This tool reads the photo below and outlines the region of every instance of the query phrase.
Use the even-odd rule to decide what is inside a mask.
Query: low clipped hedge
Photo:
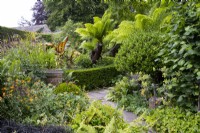
[[[65,71],[64,78],[67,79],[68,75],[72,76],[70,78],[77,83],[77,85],[81,86],[85,86],[86,91],[87,90],[91,90],[94,89],[98,87],[104,87],[108,86],[112,84],[112,79],[117,78],[115,77],[122,73],[120,72],[118,72],[113,65],[111,65],[107,66],[94,68],[85,69],[69,70]]]
[[[28,32],[19,30],[5,27],[0,26],[0,38],[1,40],[6,39],[8,39],[15,34],[17,34],[23,39],[25,39],[27,35],[27,33],[30,33]]]

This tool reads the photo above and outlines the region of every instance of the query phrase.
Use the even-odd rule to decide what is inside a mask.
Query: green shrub
[[[65,71],[65,78],[67,78],[67,75],[70,74],[72,79],[77,82],[77,85],[84,86],[85,86],[85,89],[88,90],[95,89],[97,87],[103,87],[111,85],[111,80],[121,73],[117,71],[114,66],[111,65],[109,66],[94,68],[87,69],[73,70],[69,70]]]
[[[89,56],[84,54],[83,54],[79,56],[75,59],[75,65],[79,68],[87,68],[96,67],[103,66],[112,65],[114,62],[114,58],[112,57],[104,57],[99,59],[96,64],[92,64],[92,62]]]
[[[52,42],[53,41],[52,36],[51,34],[40,34],[42,33],[39,34],[38,32],[37,37],[39,40],[43,40],[47,42]]]
[[[173,133],[177,132],[184,133],[195,133],[200,132],[200,113],[198,113],[194,114],[188,111],[184,111],[181,109],[177,107],[172,108],[170,107],[166,107],[168,108],[157,109],[145,114],[144,117],[148,126],[152,127],[156,132],[167,133]]]
[[[115,124],[114,128],[124,128],[125,126],[126,125],[121,117],[122,117],[122,114],[117,110],[116,110],[110,106],[106,105],[103,105],[101,102],[97,101],[95,103],[94,101],[86,111],[81,112],[81,114],[77,114],[75,118],[74,117],[73,125],[72,127],[74,128],[76,132],[80,133],[82,131],[86,131],[85,133],[88,131],[89,131],[89,129],[94,131],[93,133],[97,132],[100,133],[106,133],[104,132],[106,125],[107,125],[112,121],[110,120],[115,119]]]
[[[62,83],[57,86],[54,90],[54,92],[55,94],[67,92],[70,93],[77,95],[81,94],[81,89],[75,84],[71,82],[67,83]]]
[[[129,94],[133,94],[133,91],[138,91],[139,87],[139,83],[134,79],[130,79],[127,77],[123,77],[122,80],[121,80],[117,82],[116,82],[114,87],[110,87],[110,90],[107,96],[110,100],[118,102],[123,97]]]
[[[14,62],[18,61],[19,62],[21,71],[25,72],[26,74],[31,73],[35,74],[33,75],[39,77],[44,77],[42,70],[47,69],[57,68],[57,55],[55,55],[55,51],[52,49],[50,49],[46,50],[45,47],[39,44],[32,45],[28,42],[21,42],[23,43],[19,46],[15,48],[9,50],[7,54],[4,58],[5,59],[9,62]]]
[[[14,34],[18,34],[22,39],[26,39],[28,33],[29,35],[29,32],[22,31],[14,29],[3,27],[0,26],[0,40],[7,39],[8,39],[14,35]]]
[[[166,42],[163,48],[160,52],[161,59],[162,59],[165,66],[162,70],[163,70],[163,74],[165,79],[163,86],[159,89],[167,98],[172,104],[176,104],[185,108],[189,108],[193,110],[193,111],[197,111],[198,102],[198,98],[200,93],[199,85],[200,75],[200,65],[199,61],[200,57],[199,50],[200,52],[200,37],[199,39],[200,33],[199,31],[200,27],[200,2],[186,2],[185,5],[178,5],[174,8],[179,10],[174,14],[172,19],[172,23],[170,27],[170,32],[165,36]]]
[[[71,122],[73,117],[77,114],[86,109],[88,104],[88,98],[83,96],[84,95],[74,95],[70,93],[65,92],[57,94],[54,94],[54,87],[50,85],[47,86],[46,84],[40,81],[38,81],[31,85],[29,79],[25,80],[19,80],[20,79],[13,81],[14,80],[9,80],[7,85],[3,88],[4,94],[2,98],[1,96],[0,103],[0,119],[6,119],[13,120],[17,122],[38,125],[54,125],[65,126],[67,122],[68,123]]]
[[[76,58],[74,64],[75,62],[76,67],[81,68],[91,68],[92,66],[92,62],[89,56],[84,54],[81,55]]]
[[[143,31],[135,30],[125,42],[124,40],[124,43],[120,48],[118,53],[115,58],[115,65],[118,70],[136,72],[140,72],[140,71],[148,74],[152,74],[153,75],[155,70],[157,70],[162,67],[161,63],[157,61],[156,62],[157,54],[158,54],[161,47],[161,43],[162,41],[159,32],[151,32],[151,33]]]
[[[114,57],[109,57],[105,56],[107,57],[103,57],[98,60],[96,66],[103,66],[112,65],[114,62]]]
[[[118,107],[123,107],[127,110],[133,112],[137,114],[144,112],[147,108],[147,101],[142,95],[141,97],[140,90],[140,86],[137,80],[133,78],[123,77],[122,80],[121,80],[117,82],[116,83],[114,87],[110,87],[109,93],[107,94],[107,98],[110,100],[114,101],[118,103]]]

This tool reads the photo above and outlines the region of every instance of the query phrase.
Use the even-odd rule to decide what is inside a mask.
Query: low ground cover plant
[[[54,93],[54,89],[55,87],[51,85],[47,85],[41,81],[36,81],[33,85],[29,85],[30,81],[28,79],[26,80],[25,80],[8,81],[8,84],[2,89],[3,91],[3,95],[1,98],[0,103],[1,109],[0,114],[0,118],[12,120],[17,122],[30,124],[37,125],[59,125],[66,126],[72,119],[76,114],[86,109],[88,104],[88,100],[86,96],[75,95],[71,93],[66,92],[55,94]]]
[[[183,108],[177,107],[165,107],[163,108],[158,108],[149,112],[144,113],[142,117],[144,118],[148,126],[153,128],[156,132],[166,132],[170,133],[177,132],[182,132],[195,133],[200,132],[200,128],[199,130],[200,124],[200,114],[198,113],[193,113],[187,110],[186,112]]]

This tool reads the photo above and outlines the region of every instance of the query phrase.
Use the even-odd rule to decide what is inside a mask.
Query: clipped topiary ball
[[[68,82],[70,83],[62,83],[57,86],[54,91],[55,94],[67,92],[70,93],[77,95],[81,94],[82,92],[79,86],[78,86],[72,82]]]

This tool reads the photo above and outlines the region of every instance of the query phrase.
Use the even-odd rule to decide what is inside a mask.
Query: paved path
[[[88,92],[88,95],[91,100],[92,101],[97,100],[101,100],[103,104],[109,105],[115,108],[117,108],[117,104],[113,102],[105,100],[107,99],[105,98],[108,92],[108,89],[100,89],[102,90],[97,90]],[[125,121],[129,123],[133,121],[133,120],[137,118],[137,115],[133,114],[132,112],[124,111],[123,112],[123,117]]]

